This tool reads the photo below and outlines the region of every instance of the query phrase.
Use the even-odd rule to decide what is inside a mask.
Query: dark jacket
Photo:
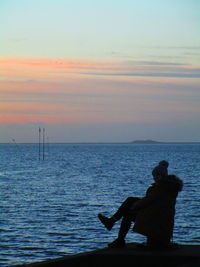
[[[140,200],[134,205],[133,210],[138,212],[137,213],[133,230],[134,231],[150,238],[155,238],[161,240],[168,240],[172,237],[174,224],[174,220],[176,199],[178,193],[182,188],[182,181],[175,176],[170,175],[167,177],[171,177],[171,179],[167,179],[160,180],[149,187],[146,193],[146,196]]]

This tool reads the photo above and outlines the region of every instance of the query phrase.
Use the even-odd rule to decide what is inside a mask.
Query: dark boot
[[[112,217],[110,218],[107,217],[101,214],[98,214],[98,217],[101,222],[106,228],[106,229],[110,231],[115,223],[115,221]]]
[[[108,247],[113,248],[122,248],[126,246],[125,241],[126,240],[122,239],[117,238],[117,239],[113,241],[113,242],[108,244]]]

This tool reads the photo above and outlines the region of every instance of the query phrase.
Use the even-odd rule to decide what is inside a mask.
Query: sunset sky
[[[200,0],[194,0],[79,0],[0,0],[0,142],[10,142],[14,139],[18,142],[37,142],[39,127],[44,127],[51,142],[127,142],[137,139],[152,139],[160,141],[200,141]]]

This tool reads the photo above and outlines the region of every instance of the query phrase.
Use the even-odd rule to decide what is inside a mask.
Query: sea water
[[[76,253],[88,251],[104,247],[116,237],[120,223],[116,224],[112,231],[108,232],[98,220],[97,214],[101,212],[108,216],[112,215],[123,201],[129,196],[143,196],[147,188],[152,182],[151,170],[161,160],[169,161],[169,173],[178,175],[184,182],[184,187],[177,200],[174,235],[173,241],[183,244],[200,244],[200,211],[199,207],[200,197],[200,144],[156,144],[152,145],[132,144],[50,144],[45,146],[44,161],[42,150],[39,159],[38,144],[0,144],[0,266],[6,266],[34,262]],[[145,242],[145,237],[130,231],[127,236],[127,242]]]

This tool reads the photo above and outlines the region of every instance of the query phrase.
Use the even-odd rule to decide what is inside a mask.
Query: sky
[[[200,0],[194,0],[79,0],[0,0],[0,143],[10,143],[14,139],[17,143],[24,142],[38,142],[38,127],[46,128],[46,138],[52,142],[129,142],[140,139],[150,139],[169,142],[173,141],[186,142],[200,141]]]

